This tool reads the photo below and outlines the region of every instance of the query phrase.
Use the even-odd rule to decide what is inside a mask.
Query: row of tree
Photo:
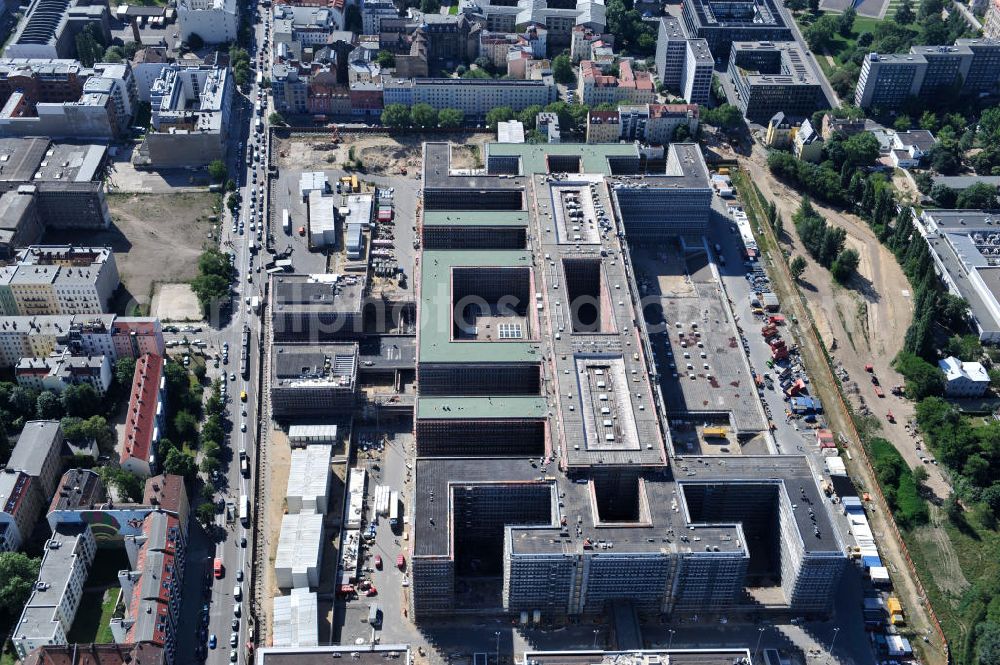
[[[400,128],[413,127],[427,129],[440,127],[445,128],[454,128],[461,127],[464,122],[464,112],[458,109],[450,108],[444,108],[439,111],[429,104],[419,103],[410,107],[403,104],[390,104],[385,107],[381,116],[381,121],[384,126],[392,128]]]
[[[235,268],[230,261],[228,254],[214,248],[205,251],[199,259],[199,275],[192,280],[191,287],[198,299],[203,311],[207,313],[215,304],[225,302],[229,299],[231,286],[236,274]]]
[[[876,437],[870,440],[867,445],[873,468],[883,494],[892,511],[898,525],[904,528],[910,528],[928,523],[929,511],[926,502],[921,498],[917,481],[914,474],[897,449],[885,439]]]
[[[821,265],[829,269],[834,279],[840,283],[847,283],[856,271],[859,261],[859,255],[854,249],[844,249],[846,233],[843,229],[829,225],[826,221],[815,209],[807,197],[803,197],[799,208],[793,217],[793,221],[801,241],[809,254]]]

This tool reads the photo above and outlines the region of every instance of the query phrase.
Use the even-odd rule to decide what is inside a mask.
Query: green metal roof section
[[[609,157],[639,157],[635,144],[511,144],[489,143],[487,147],[487,156],[516,156],[521,158],[523,175],[545,173],[549,172],[545,160],[548,155],[561,156],[580,156],[582,163],[582,173],[612,175],[607,161]]]
[[[425,226],[485,226],[490,227],[499,226],[527,227],[529,220],[528,213],[524,211],[425,211],[423,221]]]
[[[421,397],[417,402],[417,419],[502,419],[517,418],[540,419],[547,417],[548,410],[545,399],[537,396],[445,397]]]
[[[532,267],[531,253],[523,251],[507,250],[424,250],[421,260],[420,308],[418,362],[423,363],[536,363],[541,361],[540,345],[536,342],[520,341],[453,341],[451,311],[451,271],[453,267]]]

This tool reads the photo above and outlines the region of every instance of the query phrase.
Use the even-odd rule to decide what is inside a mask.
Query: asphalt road
[[[259,187],[266,179],[266,159],[247,166],[245,145],[259,139],[262,149],[267,135],[253,133],[254,109],[257,90],[255,84],[248,97],[238,93],[234,99],[233,127],[239,129],[230,132],[230,172],[240,185],[243,201],[239,215],[244,224],[233,232],[233,219],[227,209],[222,227],[222,249],[232,252],[237,273],[230,311],[202,325],[202,331],[166,335],[166,339],[202,339],[206,344],[208,379],[222,378],[227,384],[227,449],[214,500],[234,507],[219,512],[214,528],[207,530],[196,524],[191,525],[183,605],[177,641],[177,662],[198,663],[197,652],[205,645],[205,635],[215,635],[216,648],[207,648],[206,662],[213,665],[233,662],[246,663],[250,634],[248,598],[252,598],[250,579],[254,543],[252,529],[254,514],[253,466],[259,418],[258,377],[260,358],[260,318],[246,302],[249,297],[262,294],[266,275],[260,264],[268,260],[261,250],[256,231],[250,231],[251,206],[257,206],[256,221],[266,219],[261,194],[256,202],[251,199],[249,187]],[[245,376],[241,374],[240,358],[245,326],[251,333],[248,349],[249,367]],[[245,525],[239,519],[239,507],[243,496],[250,498],[251,513]],[[209,574],[215,557],[222,558],[225,574],[218,580]],[[249,477],[243,477],[240,468],[240,450],[245,450],[251,463]],[[228,344],[229,361],[214,368],[214,355],[222,356],[224,344]],[[254,44],[260,44],[266,26],[259,24],[255,28]],[[203,604],[209,604],[207,631],[203,632]],[[236,632],[232,628],[237,605],[240,613]],[[237,585],[241,587],[241,601],[235,601],[234,592]],[[252,59],[258,59],[256,48],[248,48]],[[198,497],[190,497],[193,508],[201,501]],[[251,237],[259,249],[250,252]],[[240,399],[241,390],[247,393],[246,403]],[[257,181],[252,180],[254,168],[257,172]],[[235,633],[236,647],[230,647]]]

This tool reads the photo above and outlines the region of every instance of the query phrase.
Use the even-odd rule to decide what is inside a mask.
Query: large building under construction
[[[746,606],[748,587],[773,587],[779,604],[800,615],[826,614],[847,558],[808,461],[801,456],[674,457],[627,243],[647,244],[704,235],[711,213],[709,174],[697,145],[673,144],[664,155],[644,154],[637,145],[488,145],[485,174],[452,174],[448,144],[431,143],[424,150],[425,205],[419,273],[416,445],[410,613],[415,619],[495,608],[497,613],[539,610],[549,618],[603,613],[609,603],[627,600],[643,613],[722,613]]]

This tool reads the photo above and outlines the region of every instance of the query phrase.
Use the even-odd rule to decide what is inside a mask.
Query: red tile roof
[[[163,357],[153,354],[147,354],[138,359],[134,375],[125,429],[125,434],[121,458],[123,465],[130,457],[146,461],[150,458],[154,432],[156,424],[157,406],[159,399],[159,391],[163,369]]]

